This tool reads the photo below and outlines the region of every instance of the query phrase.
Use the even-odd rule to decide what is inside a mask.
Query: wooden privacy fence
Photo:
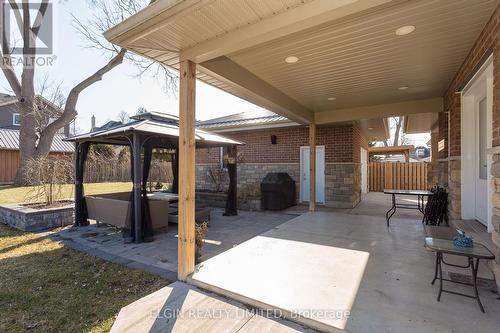
[[[423,162],[410,162],[406,163],[392,162],[370,162],[368,166],[369,190],[373,192],[381,192],[385,189],[423,190],[427,189],[427,163]]]
[[[106,162],[100,161],[87,161],[86,170],[84,176],[84,182],[88,183],[109,182],[131,182],[131,166],[129,161],[117,163],[112,161]],[[171,162],[164,162],[166,161],[157,162],[153,161],[150,170],[149,182],[153,182],[172,183],[173,178],[171,166]]]

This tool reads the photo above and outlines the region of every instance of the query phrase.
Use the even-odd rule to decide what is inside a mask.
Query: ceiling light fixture
[[[403,26],[397,29],[395,33],[397,34],[395,35],[402,36],[407,35],[415,31],[416,27],[412,25],[406,25],[408,26]]]
[[[373,127],[368,127],[368,131],[369,129],[370,131],[374,129]]]
[[[326,99],[329,101],[334,101],[337,99],[334,97],[330,97]]]
[[[285,58],[285,62],[290,64],[298,62],[299,58],[295,56],[289,56]]]
[[[409,89],[409,87],[407,86],[402,86],[398,88],[398,90],[403,91]]]

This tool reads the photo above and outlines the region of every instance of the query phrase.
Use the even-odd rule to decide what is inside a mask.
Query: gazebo
[[[130,239],[135,242],[140,242],[152,239],[153,233],[149,208],[149,203],[146,189],[148,180],[152,157],[153,149],[170,149],[175,152],[172,157],[173,178],[172,191],[177,194],[179,187],[179,169],[183,170],[183,165],[179,165],[179,120],[176,116],[155,112],[148,112],[131,117],[131,122],[115,127],[79,135],[64,139],[75,143],[75,226],[82,226],[89,225],[84,194],[83,184],[85,165],[89,149],[92,144],[104,144],[129,146],[131,154],[131,176],[133,184],[132,206],[130,234]],[[236,157],[237,147],[241,143],[222,136],[195,129],[195,148],[227,147],[227,165],[229,176],[229,184],[225,215],[237,215]],[[194,155],[190,163],[195,163]],[[187,198],[191,201],[195,198]],[[195,216],[190,216],[193,220]]]

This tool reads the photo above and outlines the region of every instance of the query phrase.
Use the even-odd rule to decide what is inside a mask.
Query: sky
[[[92,114],[96,116],[96,125],[100,126],[110,120],[116,120],[119,113],[124,111],[131,115],[135,114],[138,108],[143,107],[150,111],[158,111],[178,115],[178,101],[175,94],[165,92],[164,83],[149,75],[137,77],[137,67],[126,61],[104,76],[103,80],[84,90],[80,95],[77,106],[78,115],[76,121],[76,127],[79,132],[89,132]],[[92,17],[92,9],[88,7],[87,1],[80,0],[76,1],[54,0],[54,27],[53,31],[54,39],[54,54],[56,58],[53,66],[38,67],[36,74],[40,82],[43,77],[47,77],[56,84],[61,84],[63,91],[68,94],[72,87],[106,64],[110,56],[95,49],[87,48],[88,43],[84,37],[79,34],[72,24],[73,20],[72,13],[83,23]],[[196,120],[204,120],[241,112],[260,110],[260,107],[198,81],[196,88]],[[412,135],[408,137],[410,144],[423,145],[429,140],[428,135]],[[0,74],[0,92],[11,93],[11,89],[4,77]]]

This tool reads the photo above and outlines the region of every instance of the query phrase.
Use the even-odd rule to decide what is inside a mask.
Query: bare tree
[[[30,16],[33,5],[24,0],[19,3],[15,0],[8,0],[18,26],[22,41],[22,68],[20,78],[16,74],[12,60],[13,45],[9,45],[8,40],[4,34],[0,54],[2,62],[2,70],[13,92],[17,96],[21,121],[20,132],[20,166],[17,173],[15,183],[20,184],[26,183],[25,168],[29,160],[47,156],[54,137],[58,130],[69,124],[77,116],[76,107],[79,96],[85,89],[102,79],[104,75],[122,63],[126,59],[132,61],[139,69],[138,75],[142,75],[148,71],[154,70],[153,75],[164,78],[166,91],[176,91],[177,79],[176,75],[164,66],[153,65],[151,61],[145,60],[109,43],[102,37],[102,33],[140,10],[153,1],[143,0],[88,0],[89,5],[94,7],[94,15],[86,22],[82,22],[75,15],[73,25],[88,42],[87,46],[101,51],[108,59],[104,66],[72,88],[65,99],[60,85],[47,84],[49,79],[42,79],[41,94],[50,90],[52,98],[40,99],[37,95],[35,87],[35,75],[37,50],[36,48],[37,40],[49,6],[49,0],[41,0],[40,4],[35,17]],[[56,114],[47,116],[57,104],[63,111]],[[51,121],[43,123],[43,118]]]
[[[398,146],[400,143],[400,139],[403,121],[404,117],[392,117],[391,120],[391,130],[394,130],[394,135],[393,140],[391,145],[389,142],[390,139],[384,141],[384,146]]]
[[[119,112],[117,116],[118,121],[119,121],[123,124],[125,124],[129,122],[130,121],[130,117],[128,113],[127,112],[122,110],[122,111]]]
[[[73,14],[73,26],[86,41],[85,47],[97,50],[103,53],[117,53],[116,46],[110,43],[103,37],[103,33],[137,12],[141,9],[154,2],[154,0],[88,0],[94,11],[93,16],[86,21],[83,21]],[[135,65],[137,69],[136,77],[141,77],[145,75],[151,75],[161,82],[165,92],[169,94],[177,92],[178,79],[178,75],[170,69],[162,64],[150,60],[129,52],[125,55],[125,59]],[[178,50],[171,50],[177,53]]]
[[[18,3],[14,0],[9,0],[9,4],[14,14],[22,40],[22,67],[20,80],[17,75],[12,64],[12,55],[13,49],[9,44],[7,36],[3,36],[3,45],[0,55],[2,62],[2,70],[12,90],[18,99],[19,111],[21,120],[20,133],[20,165],[16,177],[16,183],[21,184],[26,183],[25,171],[28,161],[44,157],[48,155],[53,139],[59,129],[69,124],[77,116],[76,107],[80,93],[93,84],[101,80],[103,76],[117,66],[122,63],[127,50],[123,49],[116,50],[104,66],[72,88],[63,104],[63,111],[52,121],[45,126],[40,126],[39,115],[45,113],[49,104],[41,103],[35,92],[35,75],[37,50],[36,46],[41,27],[45,23],[44,19],[48,9],[49,1],[45,0],[41,1],[34,19],[31,12],[33,5],[26,1]]]

